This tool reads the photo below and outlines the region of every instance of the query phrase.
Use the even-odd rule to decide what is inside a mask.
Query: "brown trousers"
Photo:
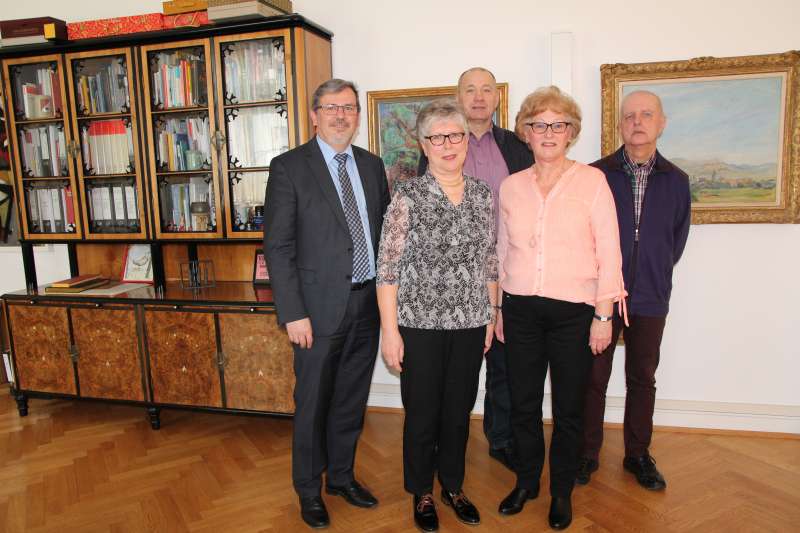
[[[624,420],[624,440],[626,457],[638,457],[648,453],[653,431],[653,416],[656,390],[655,385],[655,373],[660,359],[660,348],[666,317],[630,316],[627,328],[619,317],[614,318],[611,344],[602,354],[594,359],[586,395],[584,414],[584,435],[583,456],[597,461],[603,440],[603,426],[607,388],[612,369],[613,357],[619,335],[624,329],[625,351],[626,396]]]

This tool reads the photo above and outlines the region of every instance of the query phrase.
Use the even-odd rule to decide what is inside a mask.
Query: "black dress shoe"
[[[453,508],[458,519],[465,524],[476,525],[480,523],[480,516],[476,507],[468,499],[460,489],[458,492],[452,493],[442,488],[441,495],[443,503]]]
[[[354,480],[344,486],[338,486],[326,485],[326,491],[328,494],[341,496],[350,504],[358,507],[369,508],[376,506],[379,502],[370,492]]]
[[[514,470],[514,451],[512,447],[507,447],[503,448],[489,448],[489,455],[496,460],[502,464],[507,468],[513,472]]]
[[[313,497],[300,499],[301,513],[301,517],[308,526],[315,529],[328,527],[330,523],[329,515],[322,499],[319,495]]]
[[[662,475],[657,469],[655,465],[655,460],[648,454],[638,457],[625,457],[623,463],[624,469],[634,474],[639,484],[646,489],[655,491],[665,489],[666,483]]]
[[[538,487],[534,490],[516,487],[511,492],[500,504],[499,509],[499,513],[506,515],[511,515],[519,513],[523,508],[525,504],[528,500],[532,500],[538,497],[539,491]]]
[[[576,484],[585,485],[589,483],[592,473],[598,470],[599,466],[598,461],[586,457],[582,457],[581,460],[578,472],[576,478]]]
[[[565,529],[571,524],[572,518],[571,497],[554,497],[552,499],[548,519],[549,517],[549,524],[552,529],[561,530]]]
[[[414,507],[414,521],[416,526],[421,530],[425,532],[430,532],[437,531],[439,526],[437,514],[432,494],[428,493],[421,496],[415,495],[413,499]]]

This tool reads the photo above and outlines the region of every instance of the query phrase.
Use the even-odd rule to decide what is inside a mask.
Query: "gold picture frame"
[[[457,86],[371,91],[367,92],[369,150],[383,159],[390,185],[394,179],[416,176],[420,150],[414,132],[416,114],[422,106],[433,99],[456,95]],[[508,83],[496,83],[500,96],[495,116],[495,124],[503,128],[508,126]]]
[[[659,151],[689,174],[693,193],[692,222],[696,224],[719,223],[800,223],[800,57],[800,51],[790,51],[786,53],[722,58],[702,57],[689,60],[631,64],[605,64],[601,66],[602,108],[601,150],[605,157],[622,145],[618,130],[619,108],[622,97],[629,91],[643,89],[658,93],[664,103],[667,125],[659,144]]]

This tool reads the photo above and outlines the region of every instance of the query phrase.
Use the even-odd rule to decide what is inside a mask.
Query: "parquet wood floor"
[[[142,408],[60,400],[30,400],[30,416],[20,419],[6,387],[0,387],[0,531],[65,532],[281,532],[310,531],[302,522],[290,480],[291,419],[216,415],[174,410],[162,410],[162,430],[152,431]],[[800,531],[800,440],[752,436],[657,432],[652,450],[669,485],[664,493],[652,493],[641,489],[621,467],[623,451],[621,429],[609,429],[599,468],[588,486],[575,488],[573,531],[665,532]],[[340,498],[324,495],[333,522],[329,531],[368,532],[413,531],[410,496],[402,490],[402,414],[370,411],[358,451],[357,470],[358,479],[371,488],[382,503],[374,510],[353,509]],[[480,420],[472,420],[465,491],[481,510],[483,523],[475,528],[458,523],[450,510],[439,503],[441,531],[548,531],[546,514],[550,500],[545,491],[518,516],[503,517],[496,512],[497,505],[514,484],[513,475],[488,456]]]

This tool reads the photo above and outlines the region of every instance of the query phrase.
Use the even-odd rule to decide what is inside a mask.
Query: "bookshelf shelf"
[[[85,121],[102,119],[121,118],[130,117],[133,115],[130,113],[122,113],[111,112],[107,113],[98,113],[84,114],[77,116],[77,121]]]
[[[208,106],[187,106],[185,107],[180,107],[165,109],[154,109],[149,112],[153,115],[158,115],[169,114],[193,112],[208,112]]]
[[[242,103],[232,104],[227,104],[223,105],[223,109],[233,109],[246,108],[266,106],[285,105],[289,102],[284,99],[282,100],[268,100],[253,102]]]

